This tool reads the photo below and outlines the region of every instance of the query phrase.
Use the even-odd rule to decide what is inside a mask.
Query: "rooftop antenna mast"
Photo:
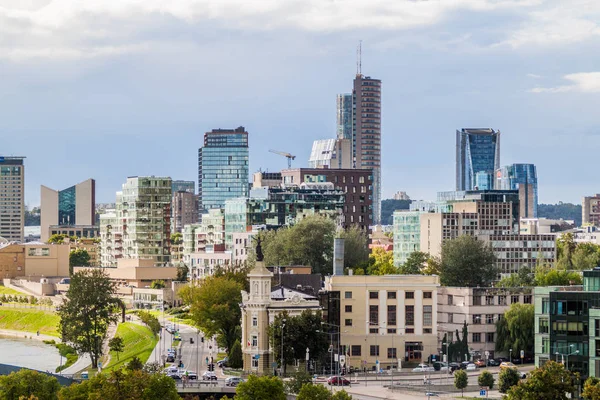
[[[359,44],[357,47],[357,75],[362,75],[362,40],[359,40]]]

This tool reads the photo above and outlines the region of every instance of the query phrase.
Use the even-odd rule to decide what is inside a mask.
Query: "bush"
[[[465,370],[457,370],[454,375],[455,379],[454,381],[454,385],[456,388],[461,390],[461,395],[464,394],[464,390],[468,385],[468,376]]]
[[[243,359],[241,345],[239,341],[236,341],[232,347],[228,355],[229,359],[228,363],[231,368],[242,368],[243,366]]]
[[[482,371],[478,378],[478,382],[479,386],[486,387],[488,387],[490,390],[494,388],[493,387],[495,381],[493,375],[488,371]]]
[[[286,391],[291,394],[295,394],[299,393],[303,385],[307,384],[312,383],[312,378],[310,374],[304,371],[299,371],[294,374],[290,380],[285,382]]]
[[[297,400],[331,400],[331,395],[329,390],[322,385],[315,385],[311,383],[305,383],[301,388],[297,396]]]
[[[519,373],[516,369],[512,368],[506,368],[499,373],[499,379],[498,388],[501,393],[507,393],[509,389],[513,386],[517,385],[520,379]]]

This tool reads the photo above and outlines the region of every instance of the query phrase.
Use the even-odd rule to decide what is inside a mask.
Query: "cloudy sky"
[[[502,163],[527,162],[538,165],[540,202],[580,201],[581,196],[599,192],[596,155],[600,140],[598,104],[600,97],[600,3],[596,0],[47,0],[0,0],[0,155],[26,155],[26,204],[38,205],[40,184],[61,189],[91,177],[97,180],[97,202],[111,202],[128,175],[158,175],[197,181],[197,150],[207,129],[245,126],[251,135],[250,171],[282,169],[286,159],[268,152],[270,148],[296,153],[295,166],[306,166],[313,140],[335,136],[335,94],[350,91],[356,70],[356,44],[363,40],[363,73],[383,80],[383,193],[385,199],[398,190],[407,191],[412,198],[433,199],[437,191],[454,189],[455,130],[464,127],[491,127],[502,131]]]

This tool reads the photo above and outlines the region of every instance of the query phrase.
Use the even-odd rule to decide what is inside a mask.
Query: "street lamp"
[[[341,338],[341,329],[340,325],[325,322],[321,322],[321,325],[327,325],[332,326],[337,328],[338,339],[337,348],[337,352],[338,358],[336,368],[336,373],[338,382],[339,384],[340,366],[340,358]],[[333,340],[331,340],[332,344],[333,347]],[[332,358],[333,356],[333,350],[332,352]],[[335,334],[335,332],[331,334]]]
[[[286,320],[287,319],[283,319],[282,321],[281,332],[281,375],[283,378],[284,366],[284,331]]]
[[[330,375],[333,371],[333,340],[332,338],[335,333],[330,332],[326,332],[319,330],[315,331],[318,333],[322,333],[330,335],[330,346],[331,350],[330,363]],[[329,386],[331,387],[331,392],[333,392],[333,384]]]
[[[510,354],[509,356],[509,360],[512,364],[512,351],[513,351],[511,347],[509,350],[509,354]]]

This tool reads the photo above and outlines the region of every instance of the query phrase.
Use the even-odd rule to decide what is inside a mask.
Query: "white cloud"
[[[565,75],[564,79],[571,81],[572,83],[568,85],[564,85],[553,87],[539,87],[531,89],[530,92],[535,93],[557,93],[570,92],[593,93],[600,93],[600,72],[587,72],[583,73],[576,73]]]

